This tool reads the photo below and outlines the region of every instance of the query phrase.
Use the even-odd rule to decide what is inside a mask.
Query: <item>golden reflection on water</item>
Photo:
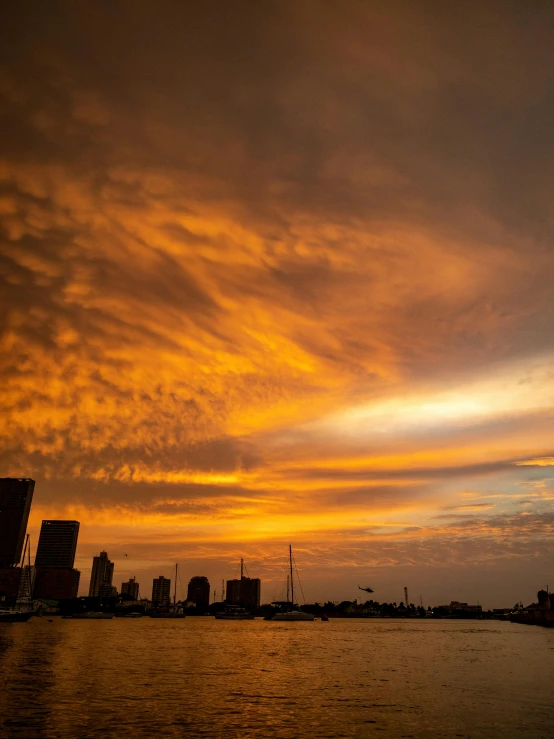
[[[295,738],[300,737],[470,737],[480,739],[549,737],[554,715],[552,700],[554,631],[497,622],[416,622],[373,620],[278,624],[259,620],[222,623],[212,619],[190,618],[176,622],[151,620],[73,621],[41,618],[25,624],[0,624],[0,736],[16,739],[63,739],[77,737],[178,737],[182,736]]]

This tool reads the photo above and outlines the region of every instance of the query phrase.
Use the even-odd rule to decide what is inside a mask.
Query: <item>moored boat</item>
[[[253,620],[255,616],[242,607],[237,606],[227,605],[224,609],[215,615],[215,618],[219,620]]]
[[[97,612],[84,612],[72,614],[69,618],[74,619],[83,619],[106,620],[114,618],[114,613]]]
[[[289,577],[291,593],[290,594],[290,601],[285,611],[279,612],[274,615],[271,620],[274,621],[284,622],[301,621],[314,621],[315,617],[312,614],[306,613],[295,608],[294,595],[294,586],[293,563],[292,546],[289,544],[289,566],[290,572]],[[288,587],[287,589],[287,596],[288,594]]]
[[[272,619],[272,621],[314,621],[315,617],[311,614],[296,610],[292,610],[281,613],[277,613]]]
[[[0,623],[27,622],[33,615],[37,615],[35,611],[22,611],[14,609],[2,609],[0,612]]]

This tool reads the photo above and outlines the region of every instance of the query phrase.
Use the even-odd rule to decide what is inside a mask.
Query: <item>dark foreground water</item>
[[[470,737],[486,739],[518,737],[551,739],[554,735],[554,631],[499,622],[347,620],[308,623],[224,622],[193,617],[177,622],[150,619],[99,621],[31,619],[27,624],[0,624],[0,738],[126,737],[130,739],[160,737],[296,738],[303,737]]]

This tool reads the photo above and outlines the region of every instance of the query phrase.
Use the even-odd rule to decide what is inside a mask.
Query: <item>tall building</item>
[[[80,524],[76,521],[64,520],[43,520],[41,528],[35,561],[36,573],[33,592],[35,598],[42,599],[62,600],[77,597],[80,578],[80,572],[73,568]]]
[[[34,490],[35,482],[29,478],[0,478],[0,568],[16,566],[20,562],[30,509]]]
[[[158,578],[153,580],[152,595],[152,602],[154,606],[167,605],[170,603],[170,596],[171,580],[160,575]]]
[[[77,597],[78,593],[80,578],[80,571],[72,568],[44,567],[37,567],[34,582],[33,597],[37,599],[60,600],[71,599]]]
[[[225,603],[232,605],[241,605],[240,587],[241,581],[242,580],[236,579],[226,581],[226,596]]]
[[[134,577],[129,579],[129,581],[122,583],[121,588],[121,595],[127,595],[133,600],[139,600],[139,583],[136,582],[136,578]]]
[[[89,591],[89,597],[97,597],[107,595],[111,595],[112,589],[112,584],[114,565],[108,558],[107,552],[102,551],[99,556],[93,557],[93,563]]]
[[[233,605],[237,605],[252,610],[254,610],[260,606],[260,599],[261,583],[260,579],[247,578],[243,576],[240,580],[236,579],[227,581],[226,598],[226,603]]]
[[[210,585],[207,577],[203,576],[194,576],[190,581],[188,585],[187,600],[195,603],[198,608],[208,608],[210,601]]]
[[[62,520],[43,520],[42,522],[35,561],[37,567],[73,568],[80,524],[76,521]]]
[[[14,604],[17,598],[20,589],[23,569],[21,568],[12,567],[8,568],[0,568],[0,608]]]

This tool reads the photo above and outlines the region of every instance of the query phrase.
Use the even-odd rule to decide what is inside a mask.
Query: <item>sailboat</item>
[[[294,595],[293,561],[292,552],[292,546],[289,544],[289,559],[291,598],[288,610],[277,614],[273,617],[272,621],[314,621],[315,617],[311,614],[299,610],[295,610]]]
[[[174,586],[173,605],[165,610],[157,611],[153,611],[148,614],[151,618],[176,618],[181,619],[185,618],[185,614],[182,610],[180,611],[177,610],[176,597],[177,582],[178,572],[178,565],[176,562],[175,569],[175,581]]]
[[[244,608],[233,605],[225,605],[222,611],[215,614],[215,619],[222,620],[252,620],[256,617]]]
[[[26,597],[18,598],[17,605],[19,607],[12,609],[0,609],[0,623],[9,622],[26,622],[38,612],[33,608],[32,590],[33,590],[32,574],[30,560],[30,538],[27,533],[22,560],[23,567],[22,572],[22,578],[27,578],[27,583],[22,583],[26,590]],[[28,564],[25,571],[25,556],[27,552]],[[20,596],[22,593],[22,589],[20,589]]]
[[[11,622],[26,622],[34,615],[36,615],[34,611],[20,611],[13,609],[0,609],[0,623]]]

